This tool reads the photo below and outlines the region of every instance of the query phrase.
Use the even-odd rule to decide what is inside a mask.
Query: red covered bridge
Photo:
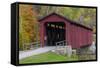
[[[40,24],[40,40],[42,48],[44,46],[55,46],[55,43],[61,41],[66,40],[64,41],[68,44],[66,45],[71,45],[73,49],[74,48],[80,48],[86,46],[88,46],[92,44],[92,29],[91,29],[87,27],[72,21],[62,16],[55,13],[53,13],[39,20]]]

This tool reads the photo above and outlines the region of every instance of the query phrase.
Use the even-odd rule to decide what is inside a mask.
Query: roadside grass
[[[96,60],[96,55],[91,55],[93,54],[88,55],[87,54],[83,55],[79,55],[79,60]]]
[[[38,55],[34,55],[23,59],[19,60],[19,64],[23,64],[32,63],[37,63],[50,62],[56,62],[69,61],[78,61],[78,56],[74,55],[73,55],[70,57],[63,55],[59,55],[55,53],[51,52],[45,52],[47,53],[43,53]]]

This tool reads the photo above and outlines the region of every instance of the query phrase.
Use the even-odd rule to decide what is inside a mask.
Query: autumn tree
[[[19,26],[20,24],[19,29],[19,38],[20,42],[19,40],[20,45],[19,43],[20,47],[19,45],[20,50],[23,50],[24,48],[24,44],[26,43],[30,43],[36,41],[36,34],[37,36],[36,32],[35,27],[37,24],[37,20],[36,15],[37,17],[35,10],[34,10],[32,5],[19,5]]]

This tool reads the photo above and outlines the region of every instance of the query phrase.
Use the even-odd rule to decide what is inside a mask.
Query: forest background
[[[46,16],[46,15],[50,15],[49,14],[54,12],[63,16],[67,18],[80,24],[84,25],[93,29],[93,32],[95,35],[96,31],[96,9],[94,8],[88,8],[72,7],[65,7],[49,6],[33,5],[19,5],[19,50],[27,50],[22,46],[26,43],[39,42],[40,40],[39,35],[40,37],[39,33],[40,35],[39,30],[39,24],[38,20]],[[25,45],[28,46],[30,45]]]

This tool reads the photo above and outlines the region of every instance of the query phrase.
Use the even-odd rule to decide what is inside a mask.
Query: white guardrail
[[[66,41],[64,40],[62,41],[56,42],[56,46],[62,46],[66,45]]]

